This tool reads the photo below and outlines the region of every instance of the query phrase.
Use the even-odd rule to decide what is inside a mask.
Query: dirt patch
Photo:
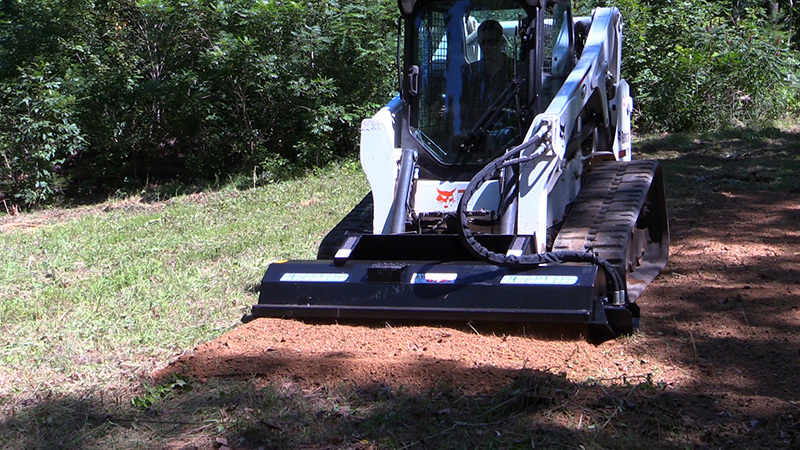
[[[336,384],[344,381],[362,385],[374,383],[405,388],[420,392],[441,384],[456,385],[471,394],[487,394],[507,385],[524,369],[565,373],[572,379],[584,381],[588,378],[652,377],[655,382],[675,382],[685,377],[668,363],[640,358],[641,349],[625,340],[607,343],[600,348],[582,341],[545,341],[519,336],[479,335],[471,331],[425,326],[411,326],[376,328],[361,326],[306,324],[295,321],[272,319],[259,319],[198,348],[193,353],[180,358],[158,376],[180,373],[201,378],[228,376],[264,375],[278,379],[288,378],[312,384]]]
[[[645,385],[653,387],[652,392],[639,392],[632,402],[639,406],[618,415],[646,428],[653,415],[661,425],[666,420],[686,430],[687,442],[705,445],[734,446],[760,439],[779,447],[800,448],[800,308],[800,206],[798,194],[770,192],[723,192],[708,195],[700,206],[684,209],[671,219],[672,245],[669,265],[639,299],[643,315],[640,333],[596,346],[581,340],[539,339],[518,333],[509,335],[468,327],[312,324],[288,320],[258,319],[199,347],[153,375],[158,380],[178,373],[204,379],[220,377],[255,377],[265,380],[293,380],[308,386],[332,384],[381,385],[421,392],[442,384],[457,386],[470,395],[491,394],[512,384],[523,372],[554,375],[577,387],[600,387],[583,391],[582,396],[602,396],[604,387]],[[574,417],[597,406],[575,406]]]
[[[177,201],[186,204],[197,204],[205,207],[215,194],[204,193],[200,192],[186,195],[178,198],[164,201],[136,195],[114,200],[109,200],[103,203],[77,207],[47,209],[24,213],[20,213],[16,207],[10,207],[5,203],[5,214],[0,216],[0,233],[16,230],[31,230],[50,225],[63,223],[72,220],[76,220],[86,216],[98,216],[111,213],[134,213],[144,211],[161,211],[170,202]],[[0,214],[4,209],[0,206]]]
[[[111,212],[124,212],[148,210],[160,210],[164,207],[163,203],[147,203],[143,197],[133,196],[123,199],[109,201],[99,205],[82,206],[64,209],[42,210],[23,214],[19,214],[17,210],[6,207],[6,214],[0,217],[0,233],[6,232],[17,229],[31,230],[45,226],[77,219],[89,215],[99,215]],[[193,196],[187,196],[187,201],[193,201]]]

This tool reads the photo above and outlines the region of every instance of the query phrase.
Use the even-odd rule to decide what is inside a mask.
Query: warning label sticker
[[[413,273],[411,280],[411,284],[454,284],[457,277],[457,273]]]

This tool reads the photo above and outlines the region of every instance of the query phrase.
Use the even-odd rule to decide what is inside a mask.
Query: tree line
[[[790,0],[785,2],[734,0],[730,3],[710,0],[619,0],[612,2],[622,10],[624,21],[623,74],[632,86],[634,101],[637,105],[636,125],[644,131],[697,131],[739,127],[761,128],[797,110],[798,102],[798,31],[793,24],[800,13]]]
[[[322,164],[355,151],[360,120],[371,115],[397,92],[397,8],[395,0],[316,1],[238,0],[2,0],[0,8],[0,198],[8,204],[37,205],[68,196],[98,195],[160,179],[207,180],[246,170],[264,181]],[[620,6],[624,19],[623,73],[632,85],[636,108],[635,124],[640,131],[710,130],[734,126],[762,127],[798,108],[797,12],[791,0],[760,2],[736,0],[729,4],[704,0],[618,0],[610,2],[578,2],[578,13],[587,14],[600,3]]]

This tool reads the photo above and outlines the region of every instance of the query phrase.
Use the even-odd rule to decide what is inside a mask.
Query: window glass
[[[413,62],[419,66],[420,88],[417,107],[417,121],[413,134],[431,154],[444,163],[453,164],[477,163],[488,161],[519,140],[521,135],[517,106],[518,83],[514,82],[519,59],[518,26],[520,19],[528,13],[514,0],[474,0],[470,2],[441,2],[430,4],[418,17],[414,27],[418,38]]]

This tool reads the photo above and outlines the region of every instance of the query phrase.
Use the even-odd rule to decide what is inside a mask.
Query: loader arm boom
[[[610,84],[616,86],[620,81],[620,63],[618,57],[621,51],[621,17],[618,8],[596,8],[592,17],[591,26],[580,59],[546,110],[535,118],[527,136],[531,138],[544,123],[549,123],[553,132],[550,138],[550,145],[559,158],[564,158],[568,138],[572,135],[581,114],[593,99],[597,104],[592,112],[601,120],[600,126],[608,127],[610,121],[608,92]]]
[[[548,227],[561,220],[568,204],[574,200],[578,192],[569,186],[571,182],[563,177],[579,178],[583,171],[583,159],[592,155],[583,155],[579,152],[567,152],[571,143],[581,144],[574,136],[580,135],[583,126],[592,126],[600,130],[616,129],[618,124],[627,124],[627,143],[623,146],[618,137],[621,132],[613,132],[613,139],[594,139],[594,152],[607,152],[614,155],[616,159],[630,159],[630,136],[629,121],[619,117],[625,113],[618,108],[615,116],[611,115],[609,92],[615,92],[615,103],[631,105],[627,83],[620,79],[621,17],[618,8],[597,8],[592,17],[591,24],[581,56],[576,66],[570,73],[545,111],[535,117],[527,133],[520,156],[529,160],[521,165],[517,230],[518,234],[530,234],[542,237],[546,236]],[[545,239],[539,239],[537,251],[545,251]],[[532,142],[545,129],[543,142]],[[539,145],[545,145],[546,151],[535,154]],[[557,186],[560,181],[564,186]]]

